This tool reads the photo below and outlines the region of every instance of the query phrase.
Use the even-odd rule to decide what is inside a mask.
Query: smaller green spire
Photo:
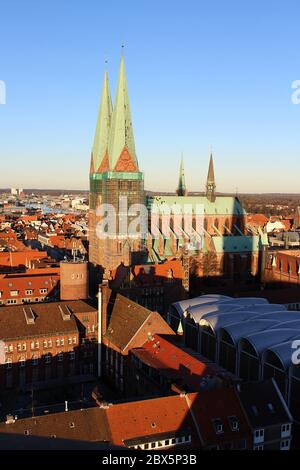
[[[214,202],[216,197],[215,194],[216,185],[215,182],[214,171],[213,158],[212,153],[211,151],[210,156],[209,166],[206,187],[206,196],[209,200],[210,202]]]
[[[177,195],[180,196],[186,196],[187,194],[187,192],[185,182],[184,163],[183,158],[183,154],[181,158],[180,168],[179,181],[177,191]]]

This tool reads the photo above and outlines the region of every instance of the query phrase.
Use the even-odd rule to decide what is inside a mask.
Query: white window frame
[[[290,423],[286,423],[281,426],[281,438],[289,438],[291,435],[291,425]]]
[[[264,442],[264,429],[256,429],[254,433],[254,444],[259,444]]]

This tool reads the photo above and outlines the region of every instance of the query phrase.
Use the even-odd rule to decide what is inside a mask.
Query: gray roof
[[[291,359],[293,351],[292,346],[294,339],[286,341],[285,342],[274,345],[265,350],[262,356],[262,361],[263,363],[267,361],[267,357],[269,351],[275,354],[281,362],[283,366],[284,369],[288,369],[290,367],[291,363]]]
[[[279,323],[277,320],[256,318],[255,319],[240,323],[240,322],[224,326],[222,328],[226,333],[230,335],[234,343],[238,342],[238,341],[243,335],[260,331],[263,331],[276,325]]]
[[[272,328],[272,332],[270,334],[270,330],[263,331],[242,337],[239,343],[241,343],[245,339],[249,341],[260,356],[264,351],[266,349],[284,342],[295,337],[299,336],[300,328],[297,335],[297,330],[293,329],[282,329],[277,327]]]
[[[193,298],[180,301],[172,304],[172,307],[176,309],[179,314],[180,318],[184,312],[190,307],[206,304],[213,303],[222,302],[231,299],[231,297],[221,295],[217,294],[207,294],[209,295],[204,295]]]

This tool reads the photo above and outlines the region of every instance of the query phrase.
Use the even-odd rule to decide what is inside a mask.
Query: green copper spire
[[[207,179],[206,186],[206,195],[208,199],[212,202],[216,201],[215,200],[215,191],[216,187],[214,173],[213,157],[211,152],[210,157],[209,166]]]
[[[118,163],[117,171],[122,171],[122,166],[124,166],[131,169],[135,167],[138,171],[138,166],[135,148],[135,146],[129,100],[123,54],[122,54],[119,72],[117,90],[113,112],[110,137],[109,142],[109,151],[108,149],[111,172],[115,169]],[[124,155],[123,161],[119,163],[119,160],[122,154]]]
[[[185,182],[184,166],[183,155],[181,159],[180,170],[179,181],[178,185],[177,194],[179,196],[186,196],[187,194],[187,192]]]
[[[111,121],[112,111],[112,104],[109,86],[108,75],[106,70],[104,74],[104,79],[102,91],[95,134],[93,146],[92,150],[92,154],[94,171],[97,172],[105,157],[108,149],[109,136],[110,132]]]

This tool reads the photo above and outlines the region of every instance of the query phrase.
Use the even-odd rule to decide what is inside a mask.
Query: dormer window
[[[214,421],[213,419],[213,424],[216,434],[222,434],[224,431],[223,424],[221,420],[219,419],[215,419]]]

